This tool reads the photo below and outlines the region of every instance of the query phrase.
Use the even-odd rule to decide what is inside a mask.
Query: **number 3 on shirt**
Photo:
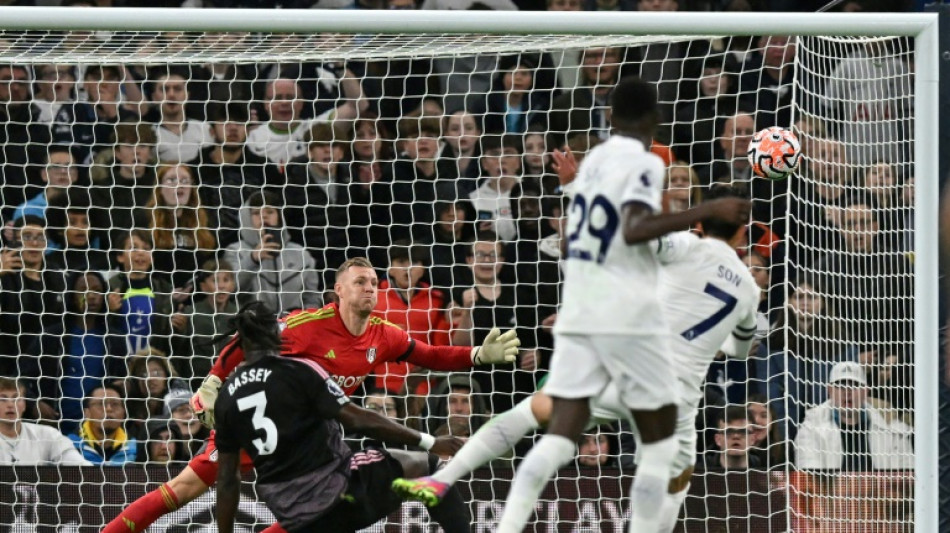
[[[272,419],[263,415],[267,404],[267,399],[264,391],[262,391],[246,397],[241,398],[237,401],[237,405],[240,411],[246,411],[253,408],[252,421],[253,427],[258,431],[263,430],[265,439],[256,438],[253,442],[260,455],[268,455],[274,452],[277,446],[278,434],[277,428]]]
[[[587,261],[595,261],[599,264],[604,263],[609,247],[620,224],[620,217],[609,199],[602,195],[595,196],[588,206],[588,201],[582,194],[576,194],[572,202],[570,209],[572,216],[577,212],[578,221],[573,232],[568,235],[568,256],[574,258]],[[595,255],[589,250],[580,249],[578,241],[584,231],[599,242]],[[594,219],[595,209],[604,214],[601,224],[595,225]]]

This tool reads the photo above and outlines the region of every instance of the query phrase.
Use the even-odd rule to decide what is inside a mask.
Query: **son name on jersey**
[[[241,370],[235,377],[234,381],[229,385],[228,390],[229,394],[233,395],[234,393],[241,385],[252,382],[266,382],[272,372],[271,370],[260,368],[257,369]]]
[[[739,287],[742,280],[740,276],[735,272],[731,269],[723,265],[718,265],[718,277],[735,286],[735,287]]]

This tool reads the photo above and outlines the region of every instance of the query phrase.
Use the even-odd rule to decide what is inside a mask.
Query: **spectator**
[[[63,105],[74,102],[76,98],[75,91],[76,80],[75,67],[71,65],[63,65],[47,64],[34,67],[35,77],[34,85],[35,91],[33,103],[39,110],[38,121],[44,124],[51,124],[55,116]]]
[[[57,143],[71,146],[76,161],[83,165],[91,163],[97,152],[110,146],[110,142],[115,136],[115,128],[118,123],[135,121],[139,119],[139,104],[133,101],[124,102],[120,90],[125,72],[123,68],[112,65],[88,65],[84,73],[83,85],[88,101],[78,101],[66,104],[61,107],[55,117],[51,128],[53,140]],[[129,78],[125,83],[126,88],[136,84]],[[136,86],[134,94],[142,95]]]
[[[365,76],[358,62],[329,61],[319,62],[309,61],[278,64],[262,72],[264,79],[271,78],[275,79],[282,78],[296,80],[301,90],[300,97],[306,104],[301,116],[307,118],[324,115],[333,111],[335,105],[344,108],[337,111],[335,118],[347,120],[351,119],[368,108],[370,100],[363,94],[362,81]]]
[[[237,289],[239,302],[261,300],[271,308],[280,311],[289,311],[301,308],[317,308],[321,306],[319,277],[315,269],[315,261],[305,248],[292,240],[284,225],[280,198],[269,192],[257,192],[250,197],[241,212],[242,227],[240,240],[226,248],[223,258],[237,269]]]
[[[710,55],[705,61],[699,83],[699,94],[697,99],[679,102],[672,132],[672,148],[679,158],[698,169],[703,169],[700,173],[704,185],[708,185],[712,177],[707,170],[713,161],[715,152],[715,141],[719,135],[720,117],[735,115],[737,105],[735,92],[737,83],[733,69],[720,55]]]
[[[110,385],[104,384],[95,388],[83,401],[84,420],[77,432],[68,435],[76,448],[86,460],[96,465],[118,466],[135,461],[137,452],[137,440],[126,432],[125,427],[126,413],[120,391]]]
[[[50,203],[65,195],[71,186],[78,180],[79,174],[72,155],[68,147],[52,145],[47,148],[46,162],[39,174],[44,185],[43,191],[18,206],[14,211],[12,219],[16,220],[26,215],[31,215],[39,217],[45,217],[47,207]]]
[[[248,135],[247,148],[253,153],[282,168],[290,161],[304,155],[307,151],[307,145],[304,138],[315,122],[352,119],[356,116],[356,102],[346,102],[311,120],[302,120],[301,114],[304,106],[304,102],[299,84],[292,79],[276,78],[266,85],[265,100],[269,121],[257,127]]]
[[[474,283],[473,287],[456,286],[453,298],[457,320],[452,335],[452,345],[479,346],[492,328],[514,325],[520,328],[535,328],[537,324],[533,309],[525,302],[520,300],[513,285],[501,283],[500,275],[505,265],[504,246],[493,232],[484,232],[479,234],[472,246],[467,262],[470,266]],[[475,372],[475,377],[484,392],[491,395],[489,405],[491,412],[503,412],[536,390],[532,364],[528,371],[497,368],[489,372]],[[533,352],[533,334],[519,329],[518,336],[522,341],[523,364],[528,351]],[[533,364],[537,353],[533,353],[528,356]]]
[[[838,126],[837,136],[841,139],[847,152],[847,159],[857,165],[866,165],[881,157],[894,161],[913,161],[911,150],[911,118],[913,106],[912,90],[913,67],[909,67],[901,53],[897,52],[893,41],[875,38],[855,48],[851,54],[834,65],[819,101],[826,107],[821,114],[830,115],[832,123]]]
[[[253,153],[246,148],[248,115],[247,106],[231,102],[226,105],[216,105],[210,108],[209,119],[213,144],[204,147],[201,151],[195,167],[200,203],[206,209],[217,212],[219,228],[219,246],[225,247],[237,241],[240,227],[239,211],[249,195],[266,184],[277,181],[276,171],[264,158]]]
[[[363,407],[381,414],[387,417],[401,422],[406,420],[405,405],[400,403],[401,398],[384,389],[380,389],[371,385],[365,387],[367,390],[363,398]]]
[[[796,457],[795,464],[797,468],[809,470],[830,470],[847,472],[895,469],[910,469],[914,468],[913,430],[899,419],[889,405],[876,404],[867,398],[867,382],[864,369],[856,362],[840,362],[833,367],[828,384],[828,400],[820,405],[808,410],[795,441]]]
[[[0,377],[0,439],[5,445],[0,448],[0,464],[24,466],[43,465],[85,465],[89,464],[76,449],[68,438],[51,427],[22,421],[27,407],[26,388],[13,379]]]
[[[774,411],[765,396],[760,394],[753,394],[748,397],[747,407],[751,422],[750,431],[751,453],[757,457],[760,464],[771,470],[786,467],[786,448],[780,425],[776,420]]]
[[[529,178],[541,184],[546,195],[551,194],[559,185],[556,175],[548,171],[549,155],[546,132],[540,130],[533,126],[524,135],[522,139],[523,153],[522,165],[524,177]]]
[[[175,462],[185,462],[190,459],[185,450],[184,440],[176,424],[167,419],[154,419],[148,421],[146,426],[147,432],[147,438],[144,444],[144,450],[138,452],[137,456],[144,462],[150,464],[165,464]]]
[[[449,168],[438,169],[437,162],[441,132],[441,121],[436,118],[404,118],[399,123],[399,142],[401,157],[392,165],[392,192],[393,198],[391,240],[408,239],[423,242],[433,241],[432,227],[435,217],[433,206],[436,201],[454,201],[458,196],[456,174]]]
[[[344,146],[349,142],[343,129],[335,127],[330,123],[321,122],[314,124],[305,137],[309,152],[302,158],[290,162],[287,166],[287,181],[285,186],[273,189],[273,193],[281,196],[286,226],[292,240],[301,243],[310,250],[316,251],[317,267],[322,270],[342,263],[346,259],[345,252],[347,246],[345,229],[337,226],[346,219],[346,210],[349,202],[346,169],[343,163],[345,153]]]
[[[435,435],[444,436],[468,437],[475,433],[487,420],[489,412],[485,403],[485,394],[477,381],[464,374],[450,374],[431,392],[428,398],[426,425],[427,431]]]
[[[878,211],[872,208],[869,201],[856,198],[840,211],[840,245],[830,248],[815,269],[820,272],[828,306],[846,338],[862,346],[863,352],[885,343],[899,351],[908,349],[912,336],[912,319],[906,312],[912,305],[912,264],[903,254],[892,253],[883,245],[878,220]]]
[[[441,291],[431,289],[428,283],[422,281],[426,276],[429,259],[425,249],[420,246],[414,246],[408,241],[397,241],[389,250],[389,265],[386,279],[379,283],[379,296],[375,310],[378,315],[407,331],[410,337],[430,345],[448,345],[450,327],[446,317],[447,299]],[[407,385],[410,393],[418,392],[414,383],[407,383],[407,378],[415,369],[408,363],[392,363],[384,363],[383,373],[377,373],[376,386],[394,394],[401,393]]]
[[[160,73],[153,85],[152,100],[158,104],[154,128],[157,141],[156,150],[159,162],[167,165],[190,162],[197,159],[202,149],[214,142],[208,123],[186,117],[185,106],[189,99],[187,83],[190,72],[182,73],[172,70]]]
[[[34,194],[28,184],[34,183],[35,178],[29,170],[31,165],[45,160],[45,153],[51,139],[50,128],[39,120],[40,110],[32,101],[28,71],[23,65],[0,64],[0,123],[5,124],[0,130],[0,166],[3,173],[3,181],[0,185],[0,213],[4,220],[8,220],[14,206],[21,204],[30,196]]]
[[[805,179],[789,180],[789,192],[793,199],[788,211],[794,216],[789,217],[789,235],[807,235],[811,244],[807,246],[794,246],[789,248],[789,259],[797,265],[814,266],[820,258],[821,252],[838,244],[838,235],[837,228],[840,224],[840,209],[848,201],[851,179],[850,168],[844,158],[844,147],[838,140],[826,138],[816,140],[812,143],[814,150],[806,155],[802,171]]]
[[[216,226],[209,213],[200,204],[192,168],[180,164],[172,166],[160,166],[157,172],[158,184],[147,207],[150,213],[150,224],[154,245],[153,259],[155,271],[170,278],[174,288],[176,304],[182,304],[194,288],[194,276],[199,264],[214,255],[217,248],[215,235],[212,228]]]
[[[148,226],[146,206],[152,198],[157,182],[154,167],[154,146],[157,141],[153,130],[146,124],[118,124],[114,130],[112,157],[103,161],[104,165],[94,166],[92,172],[93,186],[90,190],[93,208],[90,214],[93,228],[104,237],[104,247],[115,247],[120,237],[134,227]]]
[[[536,58],[526,54],[513,55],[500,58],[492,83],[491,91],[486,94],[483,101],[477,103],[478,111],[484,113],[484,132],[490,135],[513,134],[520,135],[526,131],[528,124],[547,111],[550,105],[550,92],[536,87],[535,81],[538,64]]]
[[[394,158],[391,137],[385,125],[376,114],[368,112],[362,114],[353,121],[353,141],[351,147],[351,157],[352,161],[348,172],[352,183],[360,183],[359,188],[370,187],[372,183],[379,182],[390,173],[389,166]]]
[[[210,371],[215,356],[226,345],[226,339],[214,340],[230,330],[229,321],[238,311],[235,295],[237,290],[235,270],[232,264],[224,260],[210,259],[202,263],[198,281],[198,291],[192,304],[172,316],[172,326],[176,334],[173,343],[173,365],[180,376],[187,380],[195,381],[190,388],[197,388],[201,379]]]
[[[590,432],[584,433],[578,443],[578,451],[577,462],[579,467],[599,468],[607,466],[614,452],[613,451],[610,440],[607,434],[602,432],[600,427],[596,427]]]
[[[478,229],[482,231],[489,230],[494,231],[502,240],[510,240],[516,236],[516,227],[511,212],[511,190],[520,180],[521,166],[520,139],[514,136],[485,136],[482,142],[482,154],[480,161],[485,177],[484,183],[469,196],[477,215]]]
[[[30,347],[38,343],[43,332],[54,327],[63,328],[64,296],[66,288],[65,273],[48,269],[44,254],[47,248],[46,221],[30,214],[16,220],[13,226],[14,240],[0,252],[0,376],[20,376],[21,355],[27,353]]]
[[[23,361],[22,375],[36,380],[34,393],[38,399],[37,406],[42,418],[58,423],[64,433],[74,432],[82,418],[81,402],[103,379],[123,377],[125,373],[124,363],[121,358],[109,356],[118,341],[107,334],[105,297],[106,281],[97,271],[72,274],[66,283],[64,320],[50,325],[31,347],[23,353],[31,357]]]
[[[870,166],[865,170],[862,189],[868,196],[868,200],[876,209],[879,228],[881,232],[881,244],[893,251],[908,252],[912,251],[913,203],[912,195],[909,201],[905,197],[905,193],[908,189],[912,190],[912,184],[902,183],[897,167],[885,161],[880,161]]]
[[[725,409],[723,417],[718,422],[719,431],[715,434],[715,440],[718,450],[713,450],[705,454],[704,458],[705,470],[710,471],[740,471],[762,467],[756,455],[750,453],[751,444],[749,415],[747,409],[744,405],[730,405]]]
[[[673,213],[684,211],[699,204],[702,200],[702,187],[697,173],[690,165],[682,161],[676,161],[667,168],[663,198],[664,212]]]
[[[796,38],[791,36],[766,36],[759,37],[757,49],[746,63],[743,74],[739,78],[739,101],[742,108],[755,110],[755,130],[772,126],[791,127],[792,98],[793,92],[792,88],[795,77]]]
[[[779,421],[787,418],[790,427],[784,432],[791,439],[807,408],[820,404],[826,400],[826,389],[822,384],[827,383],[833,365],[846,361],[857,361],[859,354],[857,347],[844,342],[835,321],[829,316],[823,291],[818,289],[813,282],[800,278],[790,292],[786,311],[772,329],[768,342],[769,359],[758,368],[759,378],[768,387],[768,399],[776,409]],[[788,412],[783,411],[787,404]]]
[[[126,234],[116,243],[118,250],[117,259],[122,271],[109,279],[107,301],[110,314],[110,330],[122,334],[126,341],[125,349],[122,354],[116,353],[112,355],[135,354],[151,345],[167,352],[170,328],[169,319],[172,312],[172,285],[161,276],[152,276],[152,241],[150,233],[144,230],[133,230]]]
[[[90,271],[107,271],[111,268],[108,253],[101,249],[99,235],[93,235],[90,228],[90,211],[88,190],[75,188],[66,195],[61,197],[47,209],[48,232],[51,243],[47,251],[47,262],[51,269],[64,271],[68,274]]]
[[[135,424],[140,426],[148,420],[162,417],[164,412],[165,404],[164,398],[173,386],[179,387],[183,384],[164,352],[149,347],[131,356],[128,362],[128,376],[125,383],[126,395],[126,408],[130,418]]]
[[[443,118],[443,146],[439,155],[438,170],[440,174],[458,176],[458,188],[460,197],[465,197],[475,190],[477,181],[481,174],[479,162],[480,150],[480,139],[482,135],[482,129],[476,116],[466,111],[457,111]]]
[[[433,287],[447,292],[457,285],[464,285],[471,282],[471,270],[465,265],[474,235],[473,221],[476,213],[468,200],[459,200],[455,202],[437,202],[434,207],[436,216],[433,232],[434,239],[430,249],[431,266],[429,270],[429,277],[432,282]]]
[[[547,122],[553,146],[562,146],[572,134],[582,132],[604,139],[609,135],[609,121],[606,115],[608,94],[621,77],[621,69],[624,53],[621,48],[593,48],[583,51],[581,58],[581,80],[577,87],[560,95],[553,100]]]
[[[710,170],[710,181],[733,184],[737,182],[748,184],[752,179],[752,172],[748,157],[748,147],[756,131],[754,118],[749,112],[741,111],[728,117],[722,122],[719,139],[719,147],[722,158],[718,157]]]
[[[183,438],[186,453],[189,458],[198,453],[204,442],[210,435],[210,430],[204,426],[194,415],[190,402],[192,391],[188,389],[178,388],[172,388],[165,396],[165,406],[164,415],[176,425]]]

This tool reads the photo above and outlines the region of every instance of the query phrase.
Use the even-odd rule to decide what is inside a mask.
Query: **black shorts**
[[[402,501],[390,488],[393,480],[404,475],[402,465],[387,452],[379,448],[368,448],[354,454],[350,460],[350,481],[341,501],[314,522],[299,530],[318,533],[349,533],[365,528],[377,522],[400,508]]]

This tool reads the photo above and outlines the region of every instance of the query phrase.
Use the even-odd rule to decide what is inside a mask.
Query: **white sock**
[[[670,476],[671,466],[679,450],[675,436],[659,441],[642,445],[640,449],[640,459],[631,491],[631,498],[632,516],[629,529],[629,533],[658,533],[663,518],[662,509],[667,492]]]
[[[536,503],[541,492],[558,469],[574,457],[576,448],[575,443],[563,436],[548,434],[541,439],[528,454],[518,469],[510,488],[502,517],[498,525],[497,533],[521,533],[534,510]]]
[[[431,476],[437,481],[449,484],[453,484],[479,467],[511,450],[520,439],[530,432],[538,428],[539,424],[531,411],[531,397],[522,401],[513,408],[495,417],[476,432],[444,467]]]
[[[685,489],[675,494],[666,494],[661,514],[659,533],[672,533],[675,527],[683,504],[688,492],[689,484]]]

